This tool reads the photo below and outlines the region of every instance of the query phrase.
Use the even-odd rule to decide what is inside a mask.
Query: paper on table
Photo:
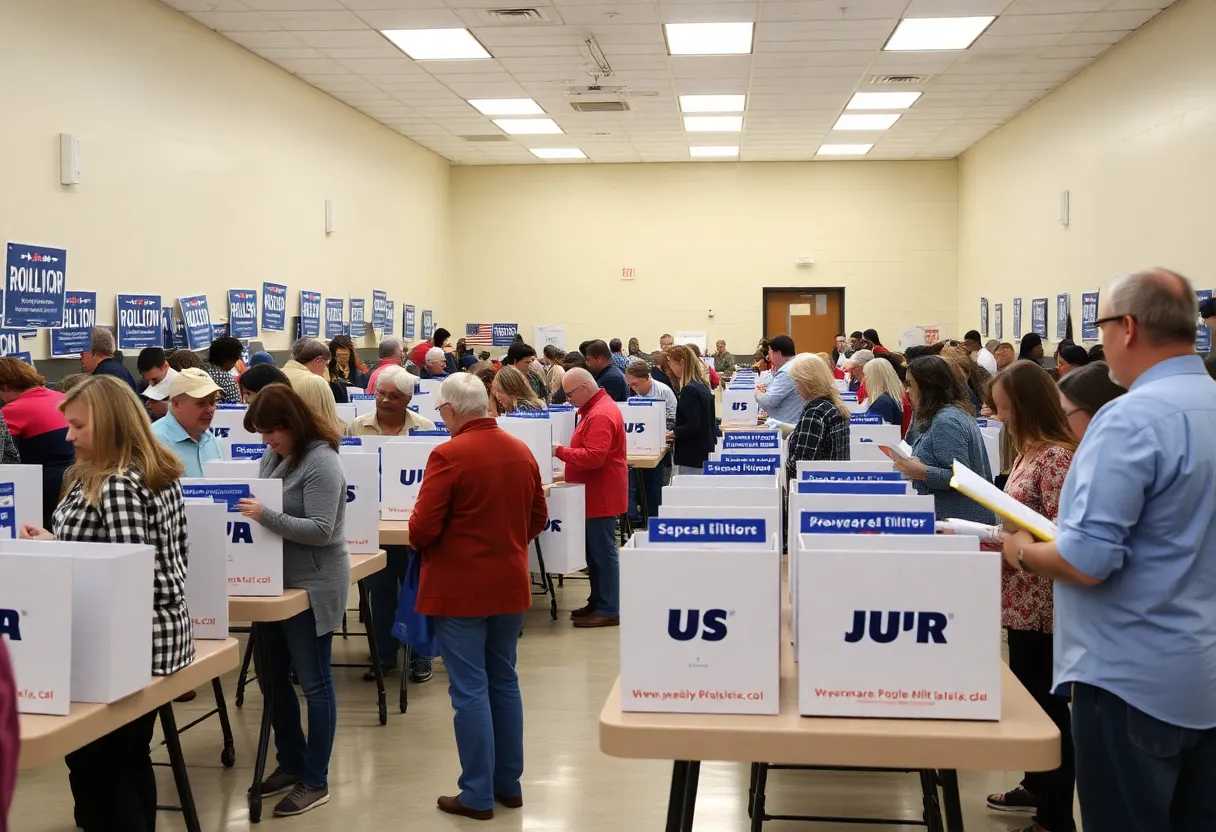
[[[956,490],[995,512],[1001,517],[1025,529],[1037,538],[1044,541],[1053,541],[1058,533],[1056,525],[1046,518],[1014,499],[956,460],[953,464],[953,475],[950,485]]]
[[[912,447],[905,441],[900,441],[898,445],[884,444],[879,445],[881,451],[894,461],[906,461],[912,459]]]

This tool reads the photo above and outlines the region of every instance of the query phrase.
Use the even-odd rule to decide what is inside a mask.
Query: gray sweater
[[[283,512],[264,509],[261,525],[284,538],[284,587],[306,589],[316,621],[317,635],[336,631],[341,623],[350,587],[350,562],[344,527],[346,496],[346,481],[338,454],[324,442],[314,441],[297,467],[291,470],[288,461],[268,449],[260,462],[259,477],[282,479]]]
[[[953,461],[957,460],[991,483],[992,475],[982,436],[974,417],[956,407],[946,407],[936,414],[927,430],[921,430],[915,419],[906,439],[913,447],[913,455],[928,467],[928,475],[925,481],[913,481],[914,490],[919,494],[933,496],[935,500],[935,513],[939,520],[955,518],[993,525],[997,520],[992,512],[950,487]]]

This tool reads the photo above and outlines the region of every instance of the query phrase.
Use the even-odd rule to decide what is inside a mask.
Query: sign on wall
[[[161,327],[161,299],[160,295],[140,294],[118,294],[116,298],[117,312],[116,341],[118,349],[137,351],[147,347],[163,347]]]
[[[395,301],[390,299],[386,300],[385,319],[385,335],[391,335],[394,330],[395,320]]]
[[[1099,333],[1096,323],[1098,315],[1098,308],[1099,292],[1094,292],[1082,293],[1082,341],[1094,341],[1099,339]]]
[[[345,312],[345,303],[343,298],[326,297],[325,302],[325,339],[332,339],[346,333],[344,320]]]
[[[257,337],[257,294],[255,289],[230,289],[228,293],[229,319],[229,331],[232,336],[241,339],[249,339]]]
[[[365,315],[365,298],[350,298],[350,335],[356,339],[365,335],[366,326]]]
[[[566,325],[539,325],[534,328],[534,341],[533,346],[540,354],[546,345],[552,345],[563,352],[567,351],[566,344]]]
[[[301,308],[300,319],[300,337],[319,337],[321,330],[321,296],[319,292],[307,290],[300,290],[300,304]]]
[[[980,331],[986,339],[989,335],[989,303],[986,297],[980,298]]]
[[[994,326],[995,332],[994,337],[999,340],[1003,338],[1003,303],[996,303],[994,306]]]
[[[1013,337],[1019,340],[1022,336],[1022,298],[1015,298],[1013,301]]]
[[[269,331],[284,331],[286,318],[286,302],[287,286],[283,284],[263,282],[263,313],[262,329]]]
[[[514,341],[515,337],[518,332],[518,324],[512,323],[496,323],[492,325],[492,345],[496,347],[509,347]]]
[[[1071,312],[1070,305],[1070,295],[1066,293],[1057,294],[1056,340],[1060,340],[1069,337],[1068,332]]]
[[[404,305],[403,337],[408,340],[414,340],[416,329],[416,314],[415,305]]]
[[[179,303],[186,329],[187,341],[187,348],[191,350],[205,349],[210,345],[213,335],[207,298],[206,294],[179,298]]]
[[[1034,298],[1032,301],[1032,326],[1031,331],[1043,338],[1048,338],[1047,321],[1047,298]]]
[[[1200,322],[1197,327],[1196,344],[1196,352],[1210,352],[1212,347],[1211,330],[1209,327]],[[1213,295],[1213,290],[1196,290],[1197,300],[1201,303],[1211,299]]]
[[[428,309],[422,309],[421,336],[423,340],[427,340],[431,338],[434,330],[433,311]]]
[[[51,357],[76,357],[82,352],[88,350],[90,345],[90,331],[96,324],[96,292],[88,291],[73,291],[66,294],[61,328],[51,330],[50,335]]]
[[[59,328],[62,324],[66,283],[66,250],[62,249],[8,242],[7,246],[6,277],[3,304],[3,326],[10,328]]]
[[[387,293],[382,290],[373,289],[372,314],[372,325],[374,330],[383,330],[385,326],[387,299]]]

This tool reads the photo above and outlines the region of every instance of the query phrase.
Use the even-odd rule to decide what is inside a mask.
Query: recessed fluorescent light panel
[[[883,48],[888,51],[914,51],[959,50],[967,49],[996,18],[992,16],[923,18],[906,18],[902,20]]]
[[[753,22],[741,22],[739,23],[669,23],[664,25],[669,53],[673,56],[686,55],[719,55],[750,54],[752,49]]]
[[[565,132],[552,119],[545,118],[541,119],[493,119],[493,123],[505,132],[514,135],[559,134]]]
[[[887,110],[908,109],[923,94],[918,91],[909,92],[859,92],[854,94],[852,98],[846,106],[846,110]]]
[[[551,160],[566,159],[586,159],[584,152],[577,148],[535,148],[530,151],[539,158]]]
[[[404,29],[402,30],[386,30],[381,33],[414,61],[435,60],[468,60],[487,59],[492,57],[467,29]]]
[[[503,99],[472,99],[467,102],[484,115],[491,116],[539,115],[545,114],[539,104],[530,98],[505,98]]]
[[[818,150],[816,156],[862,156],[867,154],[873,146],[873,144],[823,144]]]
[[[684,121],[686,132],[740,132],[742,128],[743,116],[685,116]]]
[[[866,131],[887,130],[900,118],[900,114],[853,114],[845,113],[840,116],[834,126],[832,130]]]
[[[722,113],[741,112],[745,109],[746,95],[679,95],[679,102],[682,113]]]
[[[731,146],[691,146],[689,149],[690,156],[697,158],[721,158],[738,157],[739,153],[739,148],[736,144]]]

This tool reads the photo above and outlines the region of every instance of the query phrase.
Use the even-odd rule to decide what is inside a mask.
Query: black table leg
[[[693,761],[689,763],[688,774],[684,797],[683,820],[680,832],[692,832],[694,819],[699,777],[700,761]]]
[[[558,614],[556,594],[552,579],[548,574],[544,562],[542,549],[539,536],[534,541],[536,549],[538,565],[542,582],[542,587],[550,597],[550,608],[551,620],[557,621]]]
[[[690,763],[683,761],[675,761],[673,767],[666,824],[665,828],[666,832],[682,832],[685,795],[689,774]]]
[[[266,638],[258,638],[258,631],[269,625],[262,623],[253,623],[250,638],[255,640],[255,649],[257,653],[257,672],[263,695],[263,710],[260,727],[258,745],[255,755],[252,787],[249,800],[250,823],[259,823],[261,818],[262,802],[260,787],[264,778],[270,738],[272,722],[274,675],[270,670],[270,659],[266,644],[270,641]]]
[[[750,828],[751,832],[760,832],[766,817],[766,792],[768,769],[768,763],[756,764],[755,790],[751,805],[751,821]]]
[[[235,704],[238,709],[243,707],[245,689],[249,680],[248,675],[248,671],[255,647],[255,638],[253,628],[251,625],[249,636],[243,656],[240,672],[238,676]]]
[[[635,476],[636,484],[636,488],[639,498],[639,515],[644,525],[649,520],[649,510],[647,496],[645,486],[647,482],[642,469],[636,467],[632,469]]]
[[[387,722],[387,714],[386,693],[384,684],[383,671],[380,661],[375,633],[374,620],[368,592],[365,585],[365,580],[360,579],[357,583],[361,618],[363,619],[369,648],[372,658],[371,664],[376,683],[378,698],[378,713],[380,724],[384,726]],[[408,673],[409,669],[405,666],[402,673]]]
[[[187,832],[202,832],[191,790],[173,710],[172,703],[167,703],[158,709],[171,767],[178,793],[179,801]]]
[[[222,685],[219,678],[213,678],[212,683],[213,693],[215,698],[216,710],[221,726],[223,742],[223,748],[221,754],[222,765],[226,768],[231,768],[235,763],[236,759],[235,754],[234,741]]]
[[[939,770],[942,787],[943,806],[945,817],[945,824],[947,832],[963,832],[964,827],[957,776],[957,770]]]

